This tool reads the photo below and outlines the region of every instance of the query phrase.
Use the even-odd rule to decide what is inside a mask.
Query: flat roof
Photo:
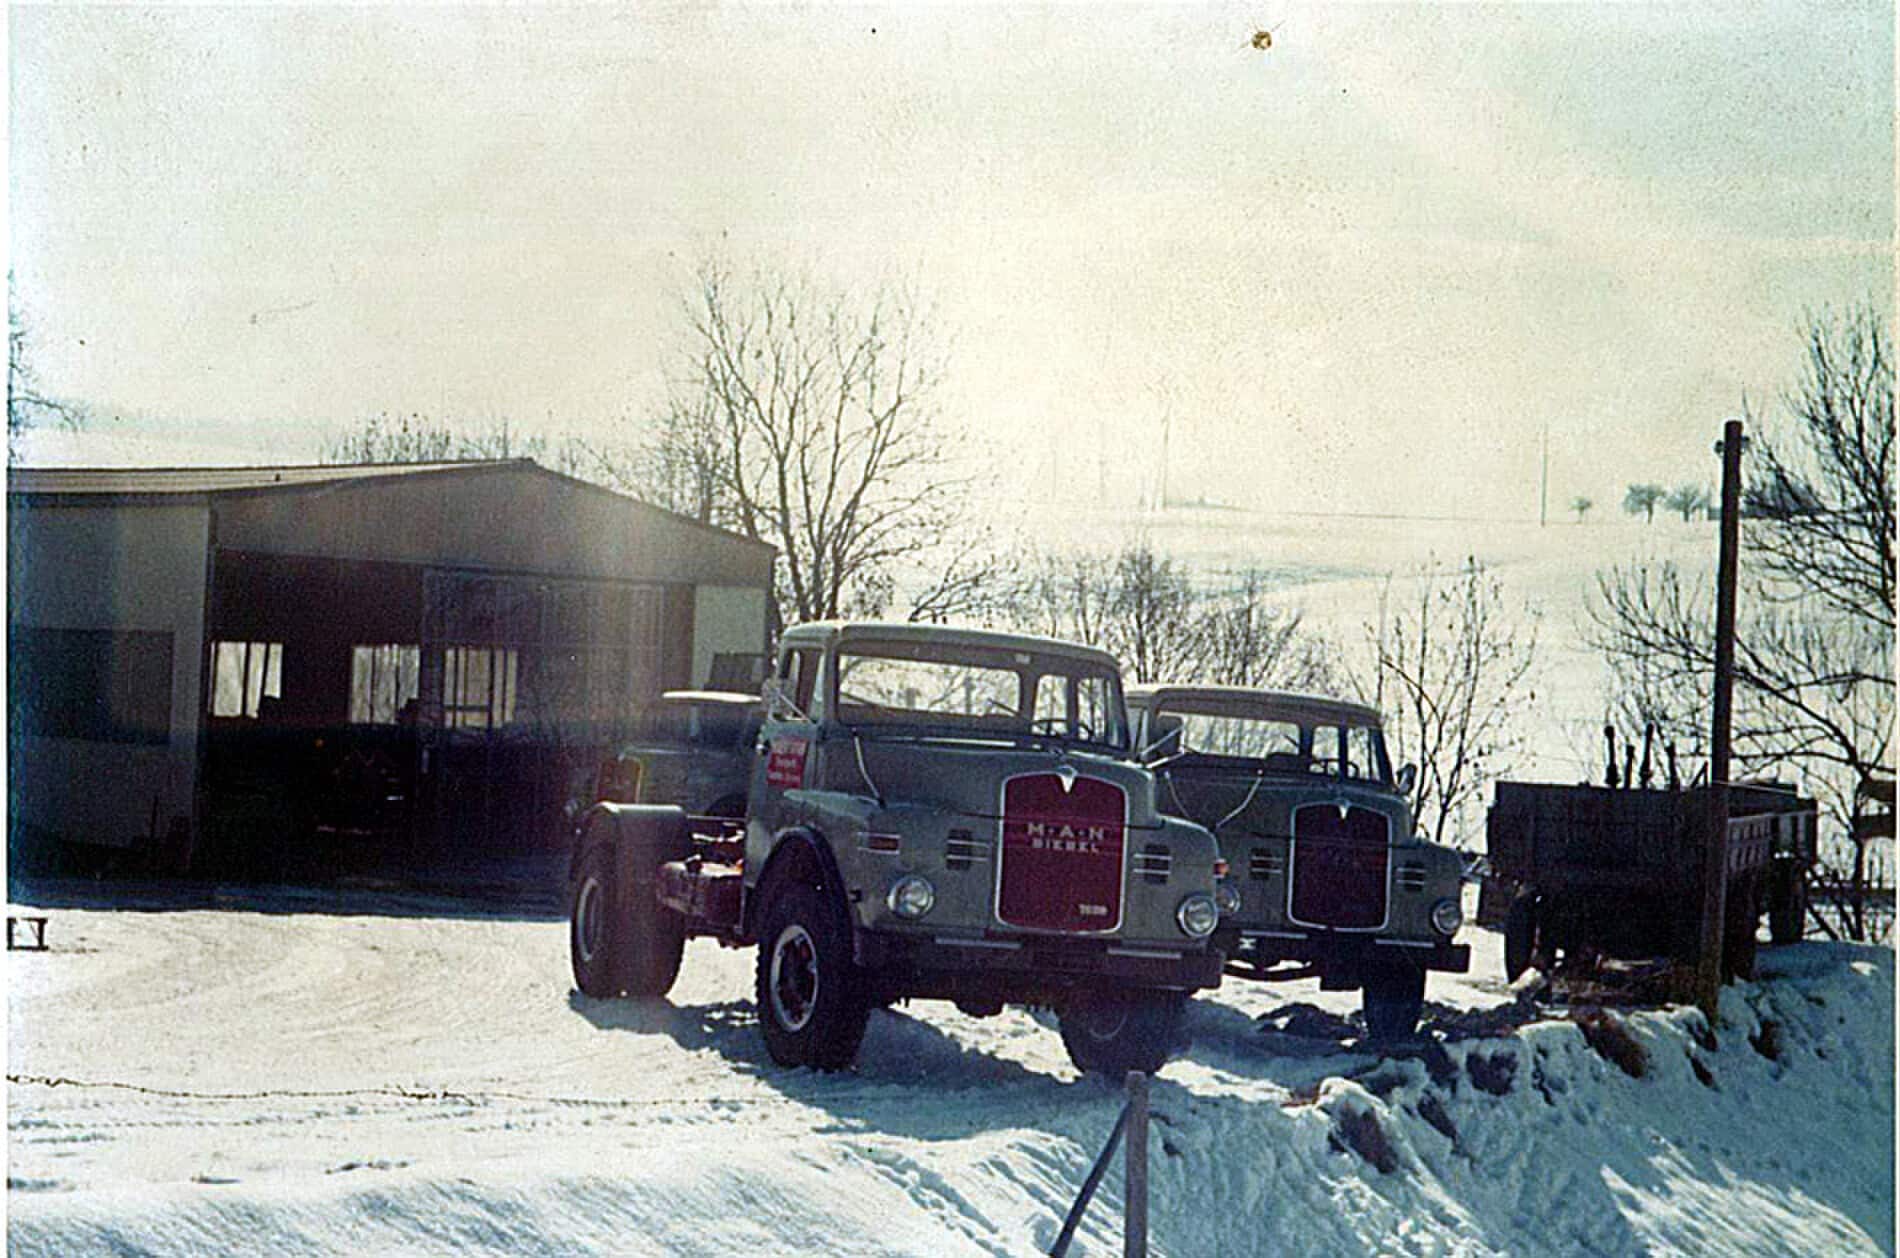
[[[1329,718],[1370,725],[1382,725],[1381,713],[1369,705],[1330,697],[1296,692],[1223,685],[1164,684],[1135,684],[1124,689],[1128,703],[1193,711],[1205,709],[1210,714],[1250,715],[1268,718],[1278,717],[1315,723]]]
[[[145,468],[19,467],[7,469],[8,493],[84,495],[213,494],[314,486],[325,484],[434,474],[539,467],[530,459],[466,460],[408,463]]]
[[[76,500],[86,504],[133,500],[233,497],[322,490],[327,487],[411,481],[427,478],[473,477],[524,473],[552,479],[735,543],[776,554],[776,546],[675,512],[606,486],[561,473],[527,458],[414,462],[188,467],[12,467],[7,470],[8,497]]]
[[[834,638],[840,642],[867,641],[903,643],[933,643],[1060,655],[1102,664],[1119,672],[1119,663],[1111,654],[1098,648],[1046,637],[984,629],[909,622],[817,621],[790,626],[781,637],[784,642],[823,642]]]

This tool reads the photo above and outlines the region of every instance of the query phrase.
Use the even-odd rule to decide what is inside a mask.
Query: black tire
[[[1797,862],[1781,861],[1775,865],[1769,909],[1770,930],[1772,942],[1781,945],[1797,942],[1804,937],[1808,895],[1806,872]]]
[[[576,872],[570,907],[570,950],[576,984],[588,996],[652,998],[666,995],[676,979],[682,961],[686,930],[684,917],[658,902],[655,886],[660,865],[684,857],[691,847],[681,812],[656,810],[656,815],[617,817],[598,812],[583,829],[582,857]]]
[[[1426,975],[1423,967],[1405,962],[1392,962],[1374,967],[1365,973],[1362,996],[1362,1010],[1368,1040],[1377,1043],[1403,1041],[1414,1036],[1422,1012]]]
[[[846,1068],[856,1060],[870,1012],[853,960],[850,926],[842,905],[822,890],[802,883],[782,883],[771,894],[762,911],[755,988],[758,1015],[768,1052],[776,1064],[830,1071]]]
[[[1725,913],[1722,968],[1724,981],[1736,979],[1752,979],[1754,975],[1760,910],[1757,879],[1750,877],[1730,887],[1725,904]]]
[[[1180,991],[1136,990],[1087,993],[1059,1010],[1060,1035],[1074,1065],[1085,1073],[1102,1073],[1118,1080],[1129,1071],[1156,1072],[1167,1062],[1179,1042],[1186,998]]]
[[[1507,980],[1513,983],[1529,968],[1536,954],[1538,942],[1538,906],[1536,896],[1529,890],[1518,892],[1508,907],[1504,923],[1504,962]]]
[[[583,994],[597,999],[621,996],[625,986],[626,960],[624,918],[617,906],[619,895],[609,846],[595,841],[584,848],[574,879],[570,900],[570,958],[576,986]]]

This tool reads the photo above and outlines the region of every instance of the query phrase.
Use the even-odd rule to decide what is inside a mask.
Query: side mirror
[[[762,684],[761,695],[766,719],[804,719],[805,714],[800,711],[788,690],[783,679],[775,675],[766,678]]]
[[[1394,787],[1401,794],[1410,794],[1416,782],[1418,769],[1416,764],[1408,763],[1401,767],[1396,776]]]

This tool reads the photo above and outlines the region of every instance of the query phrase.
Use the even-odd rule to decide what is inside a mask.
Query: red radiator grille
[[[1094,933],[1115,930],[1121,921],[1126,812],[1125,794],[1117,785],[1092,778],[1074,778],[1066,790],[1060,775],[1049,773],[1012,777],[1004,786],[1001,853],[996,914],[1003,923],[1027,928]]]
[[[1387,910],[1388,817],[1376,811],[1362,808],[1341,809],[1331,804],[1303,806],[1294,811],[1289,917],[1297,923],[1341,929],[1376,929],[1385,923]]]

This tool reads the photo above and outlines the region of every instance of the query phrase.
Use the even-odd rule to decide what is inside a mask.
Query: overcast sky
[[[948,418],[1011,450],[1004,491],[1139,493],[1164,397],[1173,398],[1176,488],[1258,507],[1534,516],[1540,435],[1549,427],[1554,505],[1585,491],[1609,509],[1629,479],[1715,479],[1709,443],[1744,394],[1765,401],[1796,372],[1803,310],[1893,296],[1893,19],[1891,5],[1316,6],[1267,0],[1250,8],[763,8],[264,10],[14,9],[10,24],[10,244],[15,281],[44,387],[180,434],[252,444],[264,457],[309,457],[323,432],[380,411],[578,430],[648,411],[678,344],[679,303],[694,260],[711,250],[853,286],[907,283],[931,297],[952,371],[940,398]]]

